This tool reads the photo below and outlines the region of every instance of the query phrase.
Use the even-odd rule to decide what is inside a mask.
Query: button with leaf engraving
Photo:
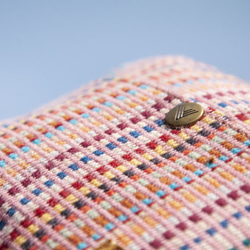
[[[196,103],[183,103],[178,105],[169,111],[166,115],[165,120],[166,124],[170,126],[171,127],[175,127],[188,126],[193,124],[199,120],[203,115],[204,111],[202,106]]]

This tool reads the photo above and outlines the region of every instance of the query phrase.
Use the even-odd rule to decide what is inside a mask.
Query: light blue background
[[[250,0],[244,0],[161,0],[98,0],[87,1],[53,0],[33,1],[21,0],[0,0],[0,119],[10,118],[24,114],[75,89],[91,80],[98,78],[125,62],[151,56],[166,54],[182,54],[216,66],[224,71],[237,75],[246,80],[250,80]]]

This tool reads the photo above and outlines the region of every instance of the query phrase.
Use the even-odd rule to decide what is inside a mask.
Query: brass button
[[[203,115],[204,111],[202,106],[196,103],[183,103],[178,105],[169,111],[166,115],[165,120],[166,124],[172,127],[178,127],[191,125],[198,121]]]
[[[98,247],[94,249],[96,250],[123,250],[123,248],[115,244],[115,242],[111,240],[108,240],[104,242]]]

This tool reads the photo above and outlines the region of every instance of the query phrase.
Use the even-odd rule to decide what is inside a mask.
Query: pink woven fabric
[[[89,84],[60,100],[24,117],[1,123],[0,130],[0,249],[25,249],[29,250],[42,249],[105,249],[104,243],[111,239],[113,244],[124,249],[182,249],[250,249],[250,243],[250,117],[250,86],[238,78],[221,73],[213,67],[181,57],[158,57],[133,63],[117,71],[113,77],[100,79]],[[205,112],[203,118],[191,126],[179,129],[170,128],[164,124],[164,116],[174,107],[183,102],[196,102],[203,106]]]

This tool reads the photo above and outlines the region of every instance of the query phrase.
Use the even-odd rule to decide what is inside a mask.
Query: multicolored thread
[[[250,112],[250,86],[235,77],[222,74],[213,68],[181,57],[159,57],[152,59],[139,61],[119,70],[113,78],[99,80],[88,86],[73,93],[71,97],[51,106],[45,111],[40,111],[17,121],[13,120],[0,126],[0,249],[24,249],[28,250],[43,249],[96,249],[106,241],[112,240],[123,249],[231,249],[250,249]],[[176,105],[183,102],[198,102],[205,109],[205,115],[195,125],[178,130],[167,127],[164,123],[165,114]]]

